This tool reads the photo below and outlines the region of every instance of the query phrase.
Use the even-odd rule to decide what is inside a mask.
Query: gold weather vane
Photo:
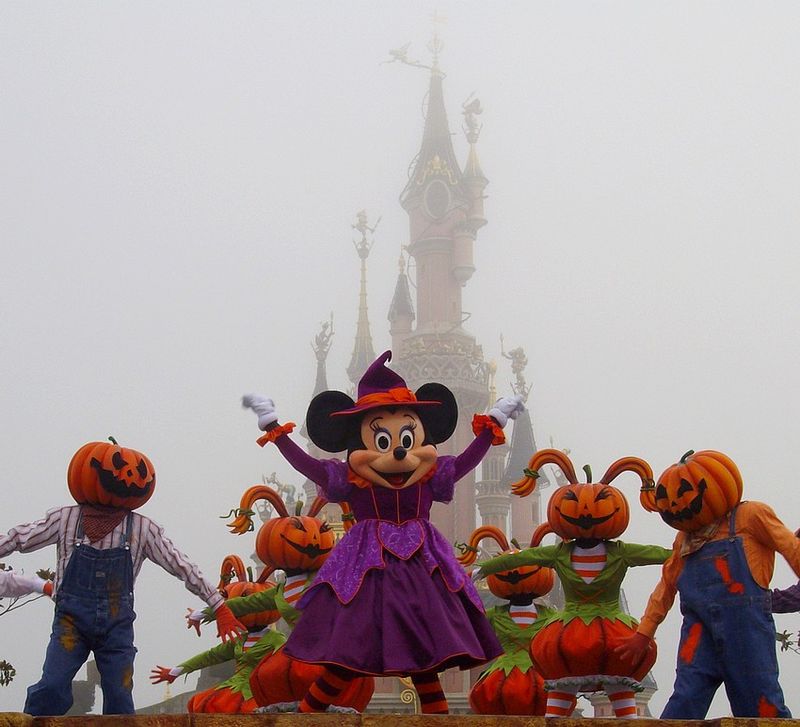
[[[374,233],[383,217],[381,215],[373,226],[369,227],[366,210],[361,210],[356,214],[357,220],[356,224],[351,224],[351,228],[361,233],[361,240],[353,240],[354,247],[362,260],[366,260],[371,248],[374,243]],[[373,238],[368,241],[367,236],[368,231]]]
[[[414,67],[423,68],[429,70],[439,70],[438,64],[440,55],[444,47],[444,43],[439,35],[437,25],[444,25],[448,19],[444,16],[439,14],[435,9],[433,13],[430,17],[433,24],[433,36],[427,47],[432,56],[432,64],[428,65],[415,60],[408,59],[408,51],[411,44],[410,42],[398,48],[389,50],[390,59],[382,62],[382,64],[397,62]]]

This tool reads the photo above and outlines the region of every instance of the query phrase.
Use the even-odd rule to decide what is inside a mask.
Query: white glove
[[[509,397],[503,397],[498,399],[491,410],[487,414],[495,419],[502,429],[507,423],[508,419],[516,419],[519,414],[525,410],[522,397],[521,395],[516,395]]]
[[[247,394],[242,397],[242,406],[253,410],[258,416],[258,428],[265,432],[267,428],[270,424],[277,422],[278,418],[275,408],[273,400],[262,395],[256,394]]]

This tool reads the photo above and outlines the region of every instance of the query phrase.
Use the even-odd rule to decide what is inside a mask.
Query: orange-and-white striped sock
[[[605,690],[610,701],[616,717],[618,718],[633,719],[637,718],[637,710],[634,691],[627,687],[621,688],[607,685]]]
[[[510,605],[509,610],[509,616],[518,626],[523,627],[529,626],[534,622],[538,615],[535,605],[533,603],[525,605]]]
[[[286,577],[284,584],[283,591],[284,598],[289,605],[294,605],[301,597],[308,579],[308,573],[302,573]]]
[[[547,697],[545,717],[569,717],[574,711],[577,701],[576,692],[561,689],[557,691],[555,690],[547,692]]]
[[[414,685],[420,700],[420,707],[423,714],[449,714],[449,706],[441,685],[437,672],[424,672],[411,675],[412,682]]]
[[[605,543],[600,542],[595,547],[589,548],[574,547],[571,556],[571,564],[575,572],[586,583],[591,583],[602,571],[606,564],[606,548]]]
[[[266,633],[270,629],[266,627],[258,631],[248,633],[242,645],[243,652],[254,646]]]

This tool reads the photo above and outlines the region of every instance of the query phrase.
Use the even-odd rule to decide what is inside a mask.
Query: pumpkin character
[[[276,608],[241,615],[239,621],[247,627],[247,632],[234,641],[224,642],[171,668],[158,666],[151,671],[150,678],[153,685],[165,681],[172,683],[176,678],[213,665],[234,661],[235,669],[232,676],[208,689],[194,694],[186,705],[189,713],[251,713],[258,707],[250,688],[250,676],[253,669],[262,659],[270,655],[283,645],[285,637],[282,633],[268,627],[281,617]],[[227,599],[245,597],[275,587],[270,581],[252,582],[241,558],[236,555],[228,555],[223,559],[220,569],[219,592]]]
[[[133,601],[135,579],[146,557],[183,582],[188,590],[214,608],[222,641],[235,638],[245,629],[228,610],[222,597],[188,558],[171,541],[156,522],[134,511],[151,497],[156,484],[153,465],[143,453],[121,446],[111,438],[109,443],[92,442],[78,449],[67,468],[68,487],[77,504],[51,509],[42,519],[17,526],[0,538],[0,552],[3,557],[15,551],[30,552],[49,545],[56,545],[56,574],[52,590],[56,604],[54,622],[40,681],[28,688],[24,711],[31,715],[62,715],[72,706],[72,678],[93,650],[100,673],[104,714],[133,714],[132,679],[135,653],[133,625],[135,615]]]
[[[257,485],[248,489],[242,496],[235,518],[228,526],[233,533],[240,535],[252,530],[253,508],[257,501],[265,500],[271,504],[277,514],[261,525],[256,536],[256,554],[266,566],[259,579],[263,581],[274,569],[286,572],[285,580],[254,595],[232,598],[228,602],[228,607],[243,620],[250,614],[274,608],[292,629],[300,616],[296,604],[312,582],[317,570],[327,559],[334,545],[334,532],[318,515],[327,501],[321,497],[316,498],[305,515],[301,514],[303,504],[298,502],[295,514],[291,516],[280,494],[266,485]],[[256,705],[275,711],[282,711],[297,704],[318,677],[324,672],[324,668],[292,659],[280,648],[260,660],[250,675],[250,687]],[[353,680],[348,688],[339,695],[333,705],[363,711],[374,693],[374,680],[370,675]],[[346,502],[341,502],[345,530],[351,527],[350,508]],[[211,614],[206,609],[205,616],[210,620]]]
[[[507,601],[507,603],[489,608],[486,614],[505,652],[489,665],[469,691],[469,705],[476,714],[532,715],[545,715],[546,697],[543,679],[535,670],[529,654],[531,640],[553,612],[544,604],[534,604],[534,599],[547,593],[553,588],[554,576],[552,569],[537,565],[526,565],[511,570],[497,572],[487,577],[487,585],[492,594]],[[513,553],[519,552],[518,546],[511,548],[504,533],[494,526],[481,526],[473,532],[459,560],[465,567],[475,562],[479,544],[485,537],[494,540],[504,552]],[[536,545],[539,541],[532,541],[531,546]]]
[[[133,510],[145,504],[151,497],[155,488],[155,472],[152,464],[147,456],[133,449],[121,447],[111,436],[108,442],[93,442],[83,445],[73,456],[68,468],[67,481],[70,492],[77,503],[120,508]]]
[[[742,478],[735,463],[723,453],[712,450],[686,452],[678,462],[668,467],[645,497],[646,505],[678,532],[670,559],[664,564],[661,580],[653,591],[636,633],[628,637],[617,649],[619,657],[633,662],[652,645],[655,631],[671,607],[677,592],[680,596],[683,617],[674,689],[661,716],[666,719],[703,719],[719,686],[724,683],[734,717],[790,717],[778,679],[774,622],[771,614],[769,587],[773,571],[775,551],[781,553],[796,573],[800,576],[800,542],[766,503],[742,500]]]
[[[622,582],[628,567],[663,563],[672,552],[657,545],[638,545],[611,539],[623,533],[628,524],[629,514],[626,498],[610,483],[623,472],[633,472],[641,478],[643,488],[652,486],[652,472],[646,461],[633,457],[622,458],[612,464],[597,484],[591,483],[591,470],[586,466],[589,483],[578,483],[572,463],[562,451],[547,449],[537,452],[531,459],[524,478],[513,486],[513,493],[523,496],[533,491],[542,465],[551,464],[560,467],[568,482],[551,496],[547,509],[548,519],[539,536],[548,529],[565,540],[553,546],[536,546],[514,554],[502,555],[481,564],[479,576],[526,565],[537,564],[554,568],[562,584],[565,598],[564,610],[556,614],[538,631],[531,643],[531,657],[536,670],[543,676],[548,693],[546,716],[569,716],[574,710],[577,692],[606,691],[617,717],[636,716],[635,691],[640,690],[642,679],[656,659],[655,643],[633,664],[625,663],[616,656],[614,650],[624,637],[633,633],[636,622],[620,608],[619,597]]]
[[[273,402],[265,397],[250,395],[242,402],[259,415],[259,427],[266,432],[258,443],[273,442],[294,468],[316,483],[320,492],[330,501],[349,501],[357,522],[340,541],[297,606],[303,613],[284,650],[288,655],[306,662],[323,665],[327,668],[298,706],[299,711],[323,711],[356,674],[383,676],[411,676],[425,713],[442,713],[448,710],[437,672],[453,667],[470,668],[498,656],[502,650],[487,621],[477,591],[457,562],[450,545],[432,525],[429,516],[433,501],[450,502],[456,482],[478,464],[493,443],[503,442],[502,426],[522,408],[521,397],[499,400],[488,415],[476,415],[472,426],[477,438],[460,455],[439,457],[435,446],[449,439],[457,424],[458,411],[454,395],[442,384],[429,383],[412,392],[400,376],[386,366],[392,355],[388,350],[371,364],[359,382],[356,402],[343,392],[325,391],[313,398],[305,418],[308,436],[320,449],[333,453],[347,451],[346,461],[313,458],[288,437],[294,424],[279,425]]]

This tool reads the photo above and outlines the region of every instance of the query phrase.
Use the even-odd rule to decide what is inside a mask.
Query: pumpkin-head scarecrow
[[[627,500],[611,482],[624,472],[632,472],[639,477],[644,488],[652,487],[652,471],[645,461],[635,457],[626,457],[615,461],[597,483],[591,483],[591,469],[585,468],[589,482],[579,484],[572,463],[564,453],[551,448],[535,453],[530,461],[524,478],[513,486],[514,493],[523,496],[533,491],[542,466],[549,464],[560,468],[568,483],[555,490],[548,503],[546,528],[540,529],[537,539],[549,530],[564,539],[553,546],[536,546],[515,554],[501,555],[482,564],[479,575],[496,573],[525,565],[544,565],[555,569],[564,590],[565,607],[536,634],[531,643],[531,655],[535,668],[544,678],[548,689],[547,716],[567,716],[573,712],[577,692],[605,691],[618,718],[636,714],[634,691],[641,689],[641,681],[656,659],[655,644],[634,664],[625,664],[615,657],[614,650],[621,640],[632,633],[636,622],[619,607],[620,588],[627,569],[632,566],[664,563],[672,551],[659,546],[632,544],[613,539],[625,531],[629,521]]]
[[[742,478],[734,461],[717,450],[689,451],[663,472],[652,489],[645,493],[643,503],[677,531],[672,556],[663,566],[661,580],[652,594],[636,633],[617,649],[620,657],[633,662],[652,644],[655,631],[671,607],[677,592],[680,596],[683,619],[674,690],[661,717],[672,719],[703,719],[718,687],[724,683],[734,717],[790,717],[777,677],[778,673],[769,591],[776,551],[781,553],[800,577],[800,542],[766,503],[742,500]],[[726,644],[721,653],[719,643]]]
[[[135,511],[148,501],[155,489],[155,471],[148,457],[109,438],[109,442],[94,442],[84,445],[74,454],[66,472],[69,490],[77,504],[53,508],[42,519],[19,525],[0,538],[0,550],[4,557],[14,551],[29,552],[52,544],[57,547],[56,572],[53,589],[57,607],[41,679],[28,689],[24,712],[33,715],[61,715],[72,706],[71,680],[92,650],[101,676],[104,714],[133,714],[132,681],[135,654],[133,624],[136,615],[133,606],[135,580],[145,559],[152,560],[184,583],[188,590],[205,601],[215,614],[219,634],[224,641],[236,639],[246,628],[234,618],[222,597],[191,560],[173,544],[158,524]]]
[[[241,615],[238,620],[248,629],[238,640],[220,644],[187,660],[172,668],[158,666],[151,671],[150,678],[153,684],[165,681],[172,682],[176,678],[212,666],[233,661],[235,665],[233,675],[218,684],[194,694],[186,705],[189,713],[251,713],[259,706],[253,697],[249,684],[249,677],[256,664],[282,646],[286,637],[280,632],[268,627],[281,617],[276,607]],[[223,559],[220,570],[219,592],[227,599],[242,598],[274,588],[275,584],[265,579],[261,582],[251,580],[250,574],[239,555],[229,554]]]
[[[469,692],[469,703],[473,712],[480,714],[541,715],[545,714],[546,696],[543,679],[533,667],[529,652],[531,640],[553,612],[545,604],[534,604],[534,599],[546,594],[552,589],[554,582],[554,570],[540,565],[527,565],[487,576],[487,585],[492,594],[508,602],[487,610],[487,616],[504,650],[503,654],[491,663]],[[520,552],[515,540],[512,547],[501,530],[493,526],[481,526],[473,532],[459,559],[465,567],[475,562],[480,541],[491,538],[506,554]],[[532,541],[531,545],[538,545],[538,541]]]
[[[299,448],[289,437],[293,424],[280,425],[272,399],[250,394],[243,403],[259,415],[259,427],[266,432],[258,443],[273,442],[291,465],[312,481],[329,501],[349,501],[356,521],[330,555],[298,605],[303,613],[284,650],[298,660],[326,665],[326,670],[297,706],[300,711],[323,711],[356,674],[412,676],[425,714],[448,711],[437,673],[451,667],[471,668],[501,654],[500,646],[485,618],[478,593],[455,558],[449,543],[429,522],[432,503],[452,500],[456,482],[476,467],[491,446],[504,441],[502,427],[522,409],[520,397],[501,398],[488,413],[473,417],[474,439],[459,456],[438,456],[437,447],[452,435],[459,417],[454,395],[443,385],[429,382],[412,391],[401,376],[387,366],[392,354],[387,351],[369,366],[359,382],[356,400],[339,391],[322,392],[311,401],[306,417],[306,430],[313,443],[328,453],[346,452],[345,460],[318,460]],[[319,632],[332,635],[320,640]]]

